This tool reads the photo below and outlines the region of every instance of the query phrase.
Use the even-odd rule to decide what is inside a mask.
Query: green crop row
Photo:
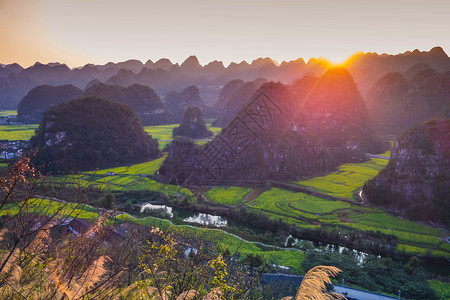
[[[309,195],[303,193],[293,192],[277,188],[271,188],[271,189],[263,193],[248,205],[252,207],[272,211],[278,213],[289,215],[294,217],[298,215],[297,209],[298,210],[315,214],[320,214],[329,213],[339,209],[349,208],[351,205],[345,202],[328,200]]]
[[[397,244],[397,250],[401,252],[404,252],[408,254],[418,254],[425,255],[429,249],[424,248],[420,247],[403,244]]]
[[[413,233],[435,235],[441,235],[442,231],[438,229],[425,226],[403,219],[392,216],[385,213],[369,213],[365,214],[361,214],[356,216],[352,216],[351,218],[353,222],[381,228],[391,229],[409,232]]]

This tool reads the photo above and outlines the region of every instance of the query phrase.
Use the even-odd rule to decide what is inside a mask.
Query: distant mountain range
[[[216,103],[221,87],[231,80],[238,79],[248,82],[260,78],[277,81],[288,84],[308,74],[320,75],[333,66],[328,61],[322,58],[313,58],[306,62],[300,58],[277,65],[271,58],[259,58],[251,62],[232,63],[226,67],[219,61],[214,61],[202,66],[195,56],[191,56],[180,65],[167,59],[161,59],[155,62],[149,60],[144,64],[137,60],[130,60],[123,62],[100,65],[88,64],[82,67],[71,69],[63,63],[36,64],[28,68],[24,68],[17,64],[0,65],[0,109],[16,109],[19,101],[33,88],[40,85],[51,85],[55,86],[71,84],[83,90],[93,80],[125,87],[136,83],[150,87],[162,98],[172,91],[181,91],[190,85],[196,85],[199,89],[204,102],[211,107]],[[403,72],[415,65],[423,63],[440,73],[446,73],[450,71],[450,59],[441,47],[436,47],[427,52],[414,51],[396,55],[369,53],[360,53],[353,56],[345,66],[352,75],[362,94],[365,95],[378,79],[388,73],[397,72]]]
[[[437,117],[443,117],[450,118],[450,72],[444,73],[440,73],[426,64],[420,63],[401,73],[397,72],[387,74],[377,81],[366,97],[367,104],[371,112],[378,130],[383,133],[397,135],[409,129],[414,126]]]

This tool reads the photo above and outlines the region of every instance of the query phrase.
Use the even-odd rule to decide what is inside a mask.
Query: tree
[[[100,204],[100,206],[106,209],[111,209],[114,207],[115,201],[115,197],[112,193],[108,192],[102,197],[99,204]]]

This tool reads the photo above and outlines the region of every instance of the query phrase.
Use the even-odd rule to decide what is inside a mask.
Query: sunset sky
[[[165,57],[181,64],[189,55],[196,55],[202,64],[216,59],[221,60],[226,64],[246,60],[250,62],[257,57],[270,57],[279,61],[323,56],[336,63],[340,62],[350,55],[359,51],[395,54],[414,49],[428,50],[435,46],[442,46],[446,52],[450,52],[450,1],[446,0],[388,0],[371,1],[357,0],[313,0],[309,1],[295,0],[268,1],[264,0],[162,0],[158,1],[148,0],[0,0],[0,63],[17,62],[26,67],[37,61],[45,63],[59,61],[74,67],[90,63],[118,62],[133,58],[144,62]]]

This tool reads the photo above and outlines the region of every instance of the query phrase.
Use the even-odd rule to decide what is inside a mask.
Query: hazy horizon
[[[132,0],[127,2],[116,0],[0,0],[0,63],[8,64],[15,62],[27,67],[38,61],[42,63],[57,62],[65,63],[73,68],[89,63],[102,64],[137,59],[144,63],[150,58],[154,62],[161,58],[168,58],[174,63],[181,63],[191,55],[196,55],[202,65],[215,60],[223,61],[226,67],[231,62],[251,61],[259,57],[269,57],[279,62],[303,58],[306,62],[313,57],[322,57],[338,64],[358,51],[397,54],[416,49],[427,51],[436,46],[450,50],[450,39],[446,38],[450,29],[448,18],[450,2],[441,0],[421,1],[381,1],[366,3],[354,0],[337,2],[329,0],[315,1],[302,1],[282,0],[276,3],[267,0],[225,1],[194,0],[190,2],[177,0],[164,2],[156,1]]]
[[[36,61],[28,65],[23,65],[19,63],[22,67],[27,68],[32,66],[37,63],[46,64],[57,63],[64,64],[68,65],[69,68],[74,69],[82,67],[89,64],[100,65],[105,65],[109,63],[119,63],[134,60],[140,61],[143,65],[149,60],[150,60],[154,63],[161,59],[169,59],[172,64],[178,64],[180,65],[187,59],[191,56],[195,56],[198,58],[195,54],[193,54],[180,61],[173,61],[166,57],[161,57],[161,58],[142,60],[134,58],[129,58],[124,60],[116,61],[108,61],[96,63],[94,62],[87,62],[80,65],[70,65],[64,61]],[[276,65],[280,65],[284,61],[278,61],[272,58],[268,57],[256,57],[250,60],[232,61],[226,63],[218,59],[214,59],[210,61],[206,61],[203,63],[199,60],[200,66],[205,66],[209,63],[215,61],[223,62],[226,69],[232,62],[238,64],[244,61],[251,64],[253,60],[270,58]],[[329,58],[323,57],[311,57],[308,59],[301,57],[296,58],[287,61],[290,61],[299,59],[303,59],[307,64],[310,59],[323,59],[337,66],[345,64],[346,61],[353,56],[359,53],[376,53],[372,51],[366,52],[360,51],[349,55],[345,60],[338,63],[332,62]],[[423,52],[427,52],[436,47],[441,47],[437,45],[429,49],[411,49],[401,53],[377,53],[379,55],[397,55],[416,50]],[[5,63],[0,60],[0,64],[7,65],[7,64],[18,63],[18,62]],[[449,53],[443,49],[445,53]]]

